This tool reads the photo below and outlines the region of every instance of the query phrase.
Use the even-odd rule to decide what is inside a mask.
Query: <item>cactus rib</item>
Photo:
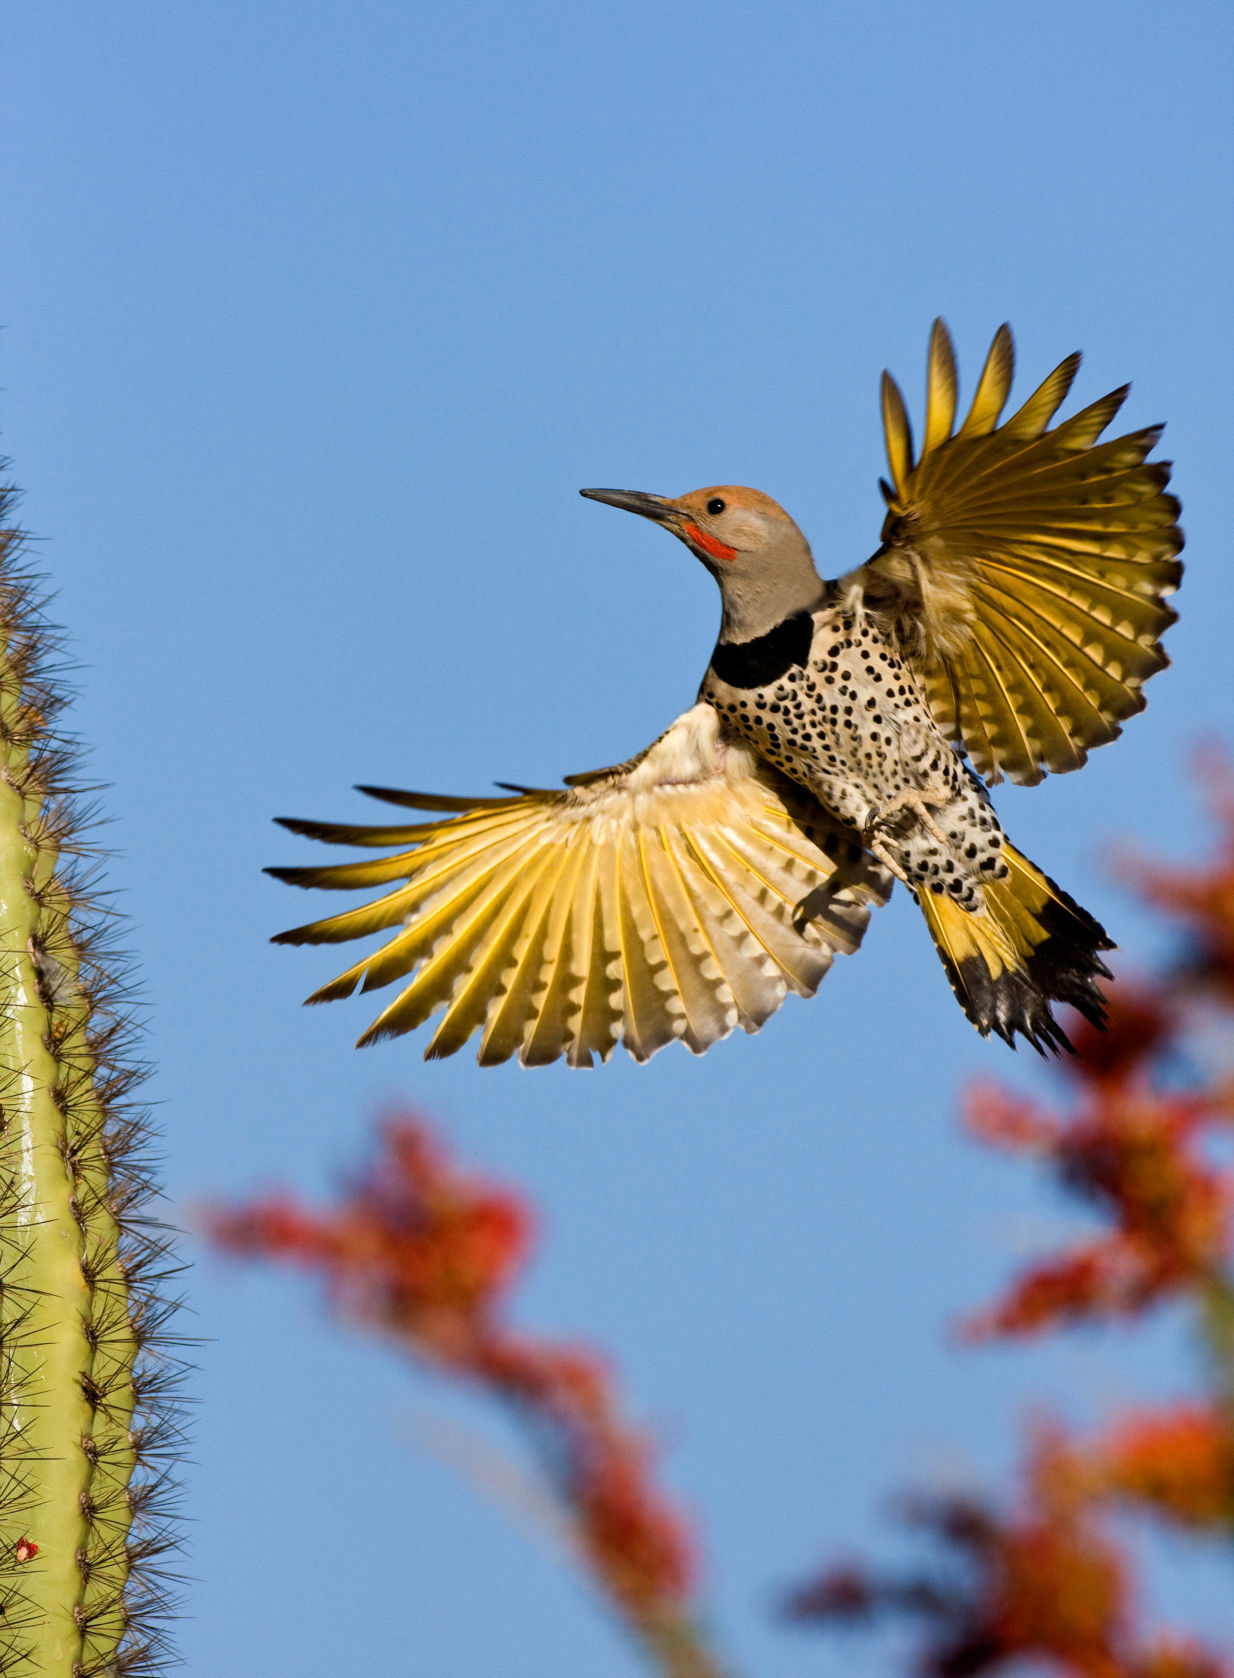
[[[130,1062],[135,1027],[113,953],[113,915],[92,893],[85,834],[90,818],[73,792],[74,752],[54,728],[63,700],[51,666],[58,649],[31,576],[22,569],[23,538],[10,522],[11,491],[0,491],[0,1674],[34,1678],[126,1678],[158,1669],[168,1652],[164,1619],[171,1604],[164,1559],[175,1538],[168,1460],[181,1434],[174,1387],[181,1367],[171,1356],[162,1286],[173,1272],[165,1231],[147,1215],[152,1187],[141,1157],[148,1125],[131,1098],[141,1070]]]

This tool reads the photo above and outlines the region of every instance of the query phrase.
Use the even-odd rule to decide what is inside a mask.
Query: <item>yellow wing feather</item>
[[[987,357],[970,410],[960,429],[959,437],[965,439],[984,437],[993,431],[1010,392],[1014,370],[1014,346],[1009,328],[1003,324],[996,334]],[[934,325],[949,341],[949,334],[941,318]]]
[[[559,996],[550,999],[550,977],[559,965],[565,978],[562,950],[572,895],[584,849],[576,846],[561,849],[553,876],[541,883],[536,893],[534,917],[518,959],[503,980],[503,995],[493,1004],[485,1023],[477,1058],[481,1064],[496,1064],[508,1058],[522,1047],[528,1016],[545,1019],[545,1031],[557,1041],[556,1057],[564,1048],[563,1014]]]
[[[620,971],[616,941],[606,921],[601,883],[601,848],[594,843],[587,846],[586,891],[574,902],[574,919],[577,930],[571,967],[572,986],[567,1013],[567,1063],[572,1067],[591,1067],[593,1052],[606,1062],[620,1038]]]
[[[958,397],[958,380],[954,352],[949,335],[940,320],[936,320],[931,333],[928,360],[926,417],[923,453],[931,453],[950,437],[954,426]]]
[[[403,848],[393,856],[323,867],[270,870],[292,884],[329,889],[395,886],[371,904],[282,933],[277,942],[322,944],[394,929],[394,935],[308,999],[323,1002],[407,980],[360,1042],[410,1031],[441,1010],[427,1056],[450,1055],[478,1031],[482,1065],[518,1056],[527,1065],[561,1058],[578,1067],[608,1056],[619,1041],[640,1061],[678,1038],[697,1054],[738,1026],[755,1031],[789,992],[812,995],[837,951],[857,948],[872,904],[886,900],[890,878],[807,797],[724,733],[714,709],[699,703],[639,758],[614,770],[575,778],[568,791],[536,791],[487,803],[370,789],[389,802],[441,812],[446,819],[385,829],[302,822],[285,824],[308,837],[376,847],[388,841]]]
[[[697,1053],[718,1036],[726,1035],[737,1022],[730,998],[724,999],[720,975],[659,829],[652,833],[639,833],[638,840],[643,880],[656,931],[681,1008],[679,1036]]]
[[[888,620],[923,685],[931,709],[990,782],[1007,775],[1025,784],[1082,765],[1090,748],[1116,737],[1121,721],[1143,707],[1142,685],[1168,662],[1159,639],[1176,615],[1164,601],[1181,579],[1178,503],[1167,491],[1169,464],[1146,459],[1161,434],[1158,426],[1099,443],[1126,396],[1124,386],[1050,429],[1079,367],[1079,355],[1068,356],[1009,418],[999,423],[1011,389],[1015,348],[1006,326],[996,334],[967,417],[955,432],[955,358],[945,324],[935,321],[930,340],[924,443],[915,459],[907,409],[894,379],[883,377],[882,405],[892,486],[884,486],[888,509],[880,552],[844,581],[856,603]]]

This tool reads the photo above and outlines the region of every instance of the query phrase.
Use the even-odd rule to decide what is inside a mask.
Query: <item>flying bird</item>
[[[967,415],[956,430],[957,376],[951,337],[940,319],[930,334],[924,433],[918,456],[900,388],[883,374],[882,413],[890,471],[880,545],[871,558],[834,581],[820,578],[805,535],[772,498],[726,484],[678,496],[589,488],[582,495],[652,520],[683,543],[719,583],[722,626],[695,703],[646,750],[615,767],[567,777],[561,789],[505,788],[507,797],[453,798],[367,786],[358,789],[421,818],[378,827],[282,819],[290,831],[329,843],[394,851],[375,859],[268,871],[302,888],[393,888],[364,905],[278,935],[275,943],[335,943],[382,931],[392,936],[307,1000],[316,1003],[407,981],[359,1042],[407,1033],[444,1008],[425,1057],[448,1056],[479,1031],[479,1061],[588,1066],[622,1043],[639,1062],[676,1039],[698,1054],[739,1026],[755,1032],[791,992],[813,995],[837,952],[855,952],[871,912],[900,880],[920,908],[959,1003],[979,1032],[1053,1051],[1069,1046],[1050,1005],[1064,1002],[1100,1025],[1105,930],[1007,840],[986,788],[1006,777],[1023,785],[1078,768],[1143,705],[1142,684],[1168,662],[1159,638],[1177,614],[1164,602],[1181,580],[1179,502],[1167,492],[1169,463],[1149,460],[1160,426],[1100,441],[1127,394],[1125,386],[1052,426],[1081,361],[1069,355],[1006,421],[1015,352],[1007,325],[996,333]]]

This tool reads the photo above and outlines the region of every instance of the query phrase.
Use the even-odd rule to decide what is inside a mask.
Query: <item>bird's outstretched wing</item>
[[[871,904],[886,901],[891,878],[802,793],[723,733],[716,711],[700,702],[635,761],[561,789],[481,801],[362,788],[389,802],[440,814],[443,819],[385,828],[284,820],[292,831],[331,843],[399,849],[391,856],[324,867],[270,869],[277,877],[301,886],[346,889],[399,884],[367,905],[279,935],[279,943],[336,942],[394,929],[391,939],[308,999],[323,1002],[411,978],[365,1033],[361,1044],[410,1031],[445,1006],[426,1056],[447,1056],[480,1030],[479,1062],[543,1064],[559,1058],[587,1067],[621,1041],[640,1062],[676,1038],[698,1054],[739,1025],[755,1032],[791,991],[813,995],[837,951],[853,952],[861,941]]]
[[[1099,442],[1126,397],[1125,386],[1050,429],[1080,364],[1078,354],[1065,359],[1014,414],[999,425],[1012,381],[1015,350],[1005,324],[995,337],[967,417],[953,434],[957,402],[955,359],[947,327],[936,319],[930,340],[925,433],[918,460],[901,391],[884,373],[881,405],[893,483],[881,485],[888,507],[879,553],[841,582],[853,603],[890,618],[900,644],[920,677],[933,713],[986,779],[1036,783],[1047,769],[1060,773],[1083,765],[1089,748],[1116,737],[1121,720],[1143,708],[1142,683],[1168,662],[1158,639],[1177,615],[1163,602],[1181,579],[1179,503],[1165,491],[1170,466],[1145,459],[1160,437],[1160,426]]]

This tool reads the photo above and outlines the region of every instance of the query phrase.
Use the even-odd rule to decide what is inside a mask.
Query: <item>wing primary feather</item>
[[[439,1059],[457,1051],[500,1008],[499,987],[508,984],[513,988],[529,949],[534,946],[547,904],[540,894],[560,872],[563,859],[561,847],[548,846],[520,877],[517,889],[502,903],[498,920],[470,958],[467,971],[456,986],[440,1023],[424,1054],[426,1059]],[[487,1028],[481,1040],[480,1057],[489,1038]]]
[[[498,808],[461,814],[445,822],[420,823],[403,826],[381,826],[329,823],[293,818],[276,818],[277,823],[300,836],[324,843],[350,845],[360,848],[386,848],[397,845],[423,846],[432,840],[448,834],[448,843],[454,844],[459,833],[491,832],[525,820],[527,800],[499,801]]]
[[[541,840],[538,828],[515,830],[496,841],[477,842],[470,836],[452,851],[446,847],[437,848],[428,856],[418,852],[410,859],[408,883],[372,903],[275,936],[274,943],[336,942],[359,936],[406,918],[426,899],[436,898],[429,913],[415,924],[422,928],[436,922],[445,911],[439,893],[452,889],[455,895],[494,876],[513,857],[518,859]],[[398,943],[410,937],[403,933]]]
[[[427,794],[412,791],[388,788],[358,783],[355,790],[373,799],[399,806],[431,811],[463,813],[479,809],[490,809],[496,805],[517,803],[517,799],[496,800],[491,797],[474,798]]]
[[[602,846],[591,841],[581,867],[582,886],[573,909],[570,934],[572,975],[577,983],[574,1015],[568,1030],[567,1064],[590,1068],[594,1052],[606,1061],[617,1041],[620,1017],[615,998],[620,983],[610,971],[610,955],[617,956],[616,939],[610,943],[601,881]]]
[[[541,955],[541,978],[544,987],[537,999],[533,994],[529,1019],[519,1051],[520,1062],[525,1066],[548,1064],[559,1057],[566,1049],[570,1007],[571,969],[571,942],[573,930],[573,906],[578,894],[580,876],[587,854],[592,848],[585,835],[579,834],[567,848],[561,877],[552,902]]]
[[[513,854],[488,872],[479,869],[394,939],[367,959],[363,991],[375,990],[407,974],[423,956],[424,963],[398,1001],[411,1005],[422,997],[432,996],[421,1019],[449,995],[450,987],[481,942],[494,914],[499,914],[503,894],[534,864],[534,856],[524,860],[522,852]]]
[[[369,904],[287,930],[272,937],[270,941],[275,944],[297,946],[301,945],[344,942],[389,928],[404,920],[405,912],[401,903],[392,901],[395,893]]]
[[[913,466],[913,441],[906,405],[898,385],[889,372],[883,371],[881,390],[882,414],[888,460],[897,494],[900,498],[905,494]]]
[[[1154,502],[1170,480],[1170,462],[1145,462],[1151,443],[1145,444],[1141,433],[1126,434],[1080,452],[1062,452],[1056,448],[1057,429],[984,470],[964,473],[963,494],[958,498],[965,507],[1002,503],[1005,492],[1037,499],[1044,497],[1057,503],[1060,499],[1075,500],[1080,507],[1094,504],[1097,490],[1115,496],[1119,504]]]
[[[392,856],[361,862],[320,866],[294,867],[268,867],[262,871],[283,882],[305,889],[340,890],[363,889],[406,877],[410,870],[408,853],[397,853]]]
[[[388,1035],[397,1035],[423,1022],[438,1005],[448,1003],[446,1015],[426,1050],[426,1057],[450,1051],[434,1050],[448,1036],[455,1036],[454,1049],[462,1044],[483,1018],[483,1005],[477,1002],[477,994],[494,961],[499,961],[521,922],[526,901],[548,859],[542,854],[517,872],[518,884],[512,893],[502,896],[502,888],[510,884],[509,879],[489,889],[469,915],[460,932],[451,927],[446,945],[434,951],[413,980],[375,1020],[360,1042],[371,1042]],[[364,989],[370,990],[387,979],[366,980]],[[458,1036],[464,1020],[472,1021]]]
[[[922,449],[923,459],[951,437],[956,414],[958,386],[954,348],[950,334],[942,317],[937,317],[932,325],[929,348],[927,374],[926,415]]]
[[[984,437],[994,430],[1010,391],[1014,373],[1014,343],[1009,326],[1005,322],[996,333],[987,356],[971,407],[957,435],[961,438]]]
[[[1058,365],[1001,428],[1001,435],[1008,440],[1036,440],[1042,436],[1069,391],[1081,364],[1080,352],[1073,352]]]
[[[1070,451],[1080,453],[1090,450],[1121,409],[1130,391],[1130,384],[1124,384],[1095,401],[1062,423],[1053,434],[1056,443]],[[1161,427],[1153,428],[1159,437]]]
[[[537,989],[542,983],[546,949],[554,928],[554,919],[568,857],[567,847],[559,846],[529,900],[524,923],[524,933],[514,951],[510,968],[500,977],[503,989],[492,998],[485,1020],[477,1055],[478,1065],[500,1064],[519,1050],[538,1017]]]

